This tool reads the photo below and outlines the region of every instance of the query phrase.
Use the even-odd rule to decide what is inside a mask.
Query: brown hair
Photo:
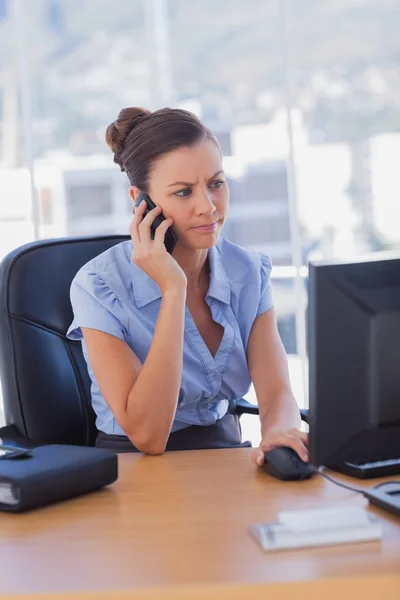
[[[114,160],[127,174],[131,184],[136,186],[143,191],[147,191],[148,178],[152,167],[155,161],[164,154],[181,147],[190,147],[204,140],[211,140],[219,147],[217,140],[210,130],[191,112],[180,109],[163,108],[152,113],[144,108],[130,107],[121,110],[116,121],[107,127],[105,139],[108,145],[114,153]]]

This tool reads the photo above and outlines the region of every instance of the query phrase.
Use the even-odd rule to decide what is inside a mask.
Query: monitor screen
[[[383,460],[400,456],[400,256],[376,255],[371,258],[350,263],[320,263],[310,264],[309,275],[309,303],[308,326],[310,404],[310,459],[315,465],[337,466],[346,461],[359,462]]]

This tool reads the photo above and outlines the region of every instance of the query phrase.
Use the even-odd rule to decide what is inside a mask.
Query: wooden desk
[[[268,554],[262,552],[247,532],[247,527],[254,522],[275,520],[278,511],[347,504],[364,505],[363,497],[339,487],[318,476],[304,482],[283,483],[266,475],[250,462],[250,449],[166,453],[160,457],[146,457],[139,455],[119,455],[120,477],[114,485],[97,493],[22,515],[0,513],[0,599],[10,598],[93,599],[187,600],[214,599],[225,600],[276,599],[283,600],[344,598],[370,600],[400,598],[400,520],[378,509],[373,509],[384,521],[384,540],[378,542]]]

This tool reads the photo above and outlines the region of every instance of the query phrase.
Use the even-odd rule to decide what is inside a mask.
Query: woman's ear
[[[138,187],[134,186],[130,186],[129,189],[129,193],[133,203],[136,203],[136,201],[139,195],[140,191],[140,190]]]

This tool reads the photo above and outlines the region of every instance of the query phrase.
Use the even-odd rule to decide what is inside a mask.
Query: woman
[[[166,108],[152,113],[138,108],[125,108],[107,129],[106,140],[114,154],[114,160],[129,177],[129,192],[134,204],[141,190],[146,192],[157,206],[144,217],[145,202],[136,209],[130,228],[132,241],[120,243],[88,262],[77,274],[70,289],[74,320],[68,331],[69,339],[81,340],[92,383],[92,398],[99,432],[96,445],[121,451],[139,451],[155,455],[169,450],[250,446],[249,442],[242,443],[238,418],[228,412],[229,401],[241,398],[248,390],[253,380],[260,410],[262,444],[253,454],[255,464],[262,465],[264,452],[278,445],[293,447],[303,460],[307,460],[307,436],[300,431],[300,414],[290,387],[286,356],[278,334],[271,296],[270,280],[271,262],[268,258],[235,245],[219,236],[227,216],[229,192],[222,165],[222,155],[214,135],[192,114],[183,110]],[[166,231],[171,226],[179,239],[172,254],[168,253],[163,242]],[[151,240],[150,227],[155,217],[163,213],[165,219]]]

